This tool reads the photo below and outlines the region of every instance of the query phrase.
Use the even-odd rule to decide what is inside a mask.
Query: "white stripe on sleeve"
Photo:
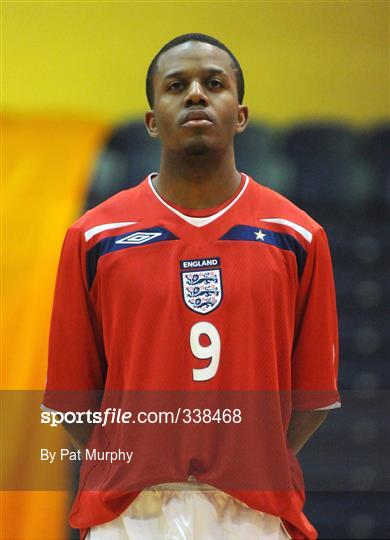
[[[91,239],[91,238],[97,234],[106,230],[108,230],[122,227],[127,225],[131,225],[136,223],[138,222],[120,222],[118,223],[108,223],[99,225],[87,230],[84,234],[86,242],[87,241]]]
[[[324,410],[333,409],[341,407],[341,402],[338,401],[332,404],[321,408],[313,409],[314,410],[319,410],[317,411]]]
[[[280,224],[285,225],[292,228],[304,237],[308,242],[312,242],[312,236],[313,236],[311,232],[300,225],[286,219],[280,218],[267,218],[265,219],[261,219],[261,221]]]

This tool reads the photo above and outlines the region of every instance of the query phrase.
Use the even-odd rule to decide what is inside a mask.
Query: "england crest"
[[[180,261],[182,291],[184,302],[191,310],[201,314],[206,314],[216,309],[221,303],[223,294],[222,279],[220,259],[218,257],[214,258],[190,260]]]

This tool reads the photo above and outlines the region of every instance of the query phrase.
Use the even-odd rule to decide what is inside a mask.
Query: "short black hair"
[[[225,45],[215,38],[201,33],[187,33],[174,38],[164,45],[155,56],[149,66],[146,79],[146,94],[150,108],[153,108],[154,102],[154,92],[153,81],[157,68],[158,61],[161,55],[170,49],[174,47],[190,41],[197,41],[211,44],[223,50],[228,53],[232,60],[232,66],[236,72],[237,92],[239,104],[242,104],[244,96],[244,79],[241,67],[237,59],[234,55]]]

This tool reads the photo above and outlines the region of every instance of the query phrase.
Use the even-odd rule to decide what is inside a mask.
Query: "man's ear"
[[[155,119],[154,111],[152,110],[145,113],[145,120],[144,118],[146,128],[148,133],[150,137],[155,138],[159,138],[159,135]]]
[[[248,123],[249,115],[248,107],[243,105],[239,105],[237,120],[236,131],[237,134],[241,133],[245,130]]]

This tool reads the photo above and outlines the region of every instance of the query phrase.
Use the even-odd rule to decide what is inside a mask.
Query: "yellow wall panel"
[[[3,120],[3,165],[2,169],[3,187],[2,211],[3,227],[2,241],[3,265],[3,308],[4,318],[2,384],[2,389],[42,389],[45,382],[47,359],[47,337],[55,275],[62,241],[66,228],[78,215],[82,208],[93,161],[103,139],[105,128],[98,122],[73,118],[8,117]]]
[[[45,444],[45,434],[40,422],[39,402],[46,378],[48,333],[53,292],[59,253],[66,229],[77,217],[83,207],[91,166],[106,133],[106,127],[99,122],[72,117],[10,117],[3,118],[1,155],[2,159],[2,233],[1,240],[2,262],[2,310],[1,399],[2,425],[1,438],[2,456],[1,465],[2,489],[13,489],[18,484],[28,491],[7,491],[1,493],[1,540],[62,540],[66,538],[65,528],[69,494],[64,491],[37,491],[42,483],[39,467],[32,466],[41,446]],[[65,444],[64,433],[59,429],[52,441]],[[56,481],[61,483],[60,475],[67,479],[69,471],[51,471],[57,475]]]
[[[1,540],[66,540],[66,531],[64,526],[65,520],[64,510],[68,505],[69,495],[64,492],[16,492],[11,492],[1,493],[0,502],[3,516],[1,530]]]
[[[114,1],[4,2],[3,43],[4,102],[7,110],[84,111],[112,120],[142,115],[146,107],[144,92],[145,73],[152,57],[166,41],[179,34],[197,31],[213,35],[229,45],[242,64],[247,82],[247,99],[253,117],[278,122],[317,117],[340,118],[354,122],[370,122],[388,116],[389,72],[388,56],[389,44],[389,4],[386,0],[300,1],[178,1],[118,2]]]

